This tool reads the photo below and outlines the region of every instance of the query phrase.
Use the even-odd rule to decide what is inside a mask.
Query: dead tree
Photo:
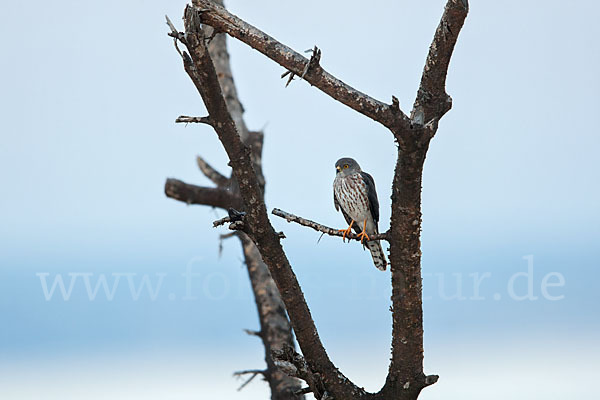
[[[398,99],[393,96],[390,104],[376,100],[344,83],[324,70],[320,64],[321,51],[315,47],[312,56],[308,59],[227,11],[224,7],[211,0],[193,0],[193,5],[186,8],[184,16],[185,33],[178,32],[172,27],[175,42],[181,42],[188,50],[180,52],[185,69],[201,95],[209,115],[197,120],[210,124],[215,130],[229,157],[238,208],[229,212],[229,216],[214,223],[219,224],[230,223],[228,227],[256,245],[280,293],[302,353],[296,353],[290,345],[272,352],[275,363],[289,375],[302,379],[308,386],[301,393],[312,392],[316,399],[416,399],[423,388],[436,382],[439,377],[423,373],[423,337],[420,236],[421,226],[421,186],[423,166],[430,141],[437,131],[439,120],[451,107],[452,101],[444,87],[450,59],[460,31],[468,12],[468,0],[448,0],[428,54],[414,105],[409,117],[400,109]],[[298,76],[338,101],[381,124],[390,130],[397,145],[398,155],[393,181],[390,229],[373,240],[388,240],[390,247],[392,298],[392,355],[386,382],[378,393],[369,393],[346,378],[331,361],[319,337],[304,296],[280,242],[283,235],[272,228],[263,198],[264,179],[255,155],[236,119],[236,112],[227,102],[227,91],[222,89],[218,72],[219,64],[207,45],[213,30],[227,34],[249,45],[285,68],[289,77]],[[275,209],[274,214],[330,234],[331,228]],[[207,195],[222,207],[224,201],[210,191]]]

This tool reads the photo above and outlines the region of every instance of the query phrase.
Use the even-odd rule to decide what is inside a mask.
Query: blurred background
[[[261,341],[242,332],[259,326],[238,240],[226,240],[219,256],[219,235],[226,232],[210,224],[224,213],[167,199],[162,190],[167,176],[209,186],[194,163],[198,153],[227,175],[225,152],[209,127],[175,125],[177,115],[205,115],[204,107],[167,35],[164,14],[179,25],[185,1],[59,1],[3,2],[0,71],[0,168],[3,188],[0,205],[0,397],[4,399],[266,399],[269,395],[267,384],[257,379],[240,392],[233,371],[264,367]],[[455,105],[443,119],[426,161],[423,194],[423,258],[426,373],[441,375],[438,384],[424,390],[421,399],[589,399],[598,370],[600,323],[598,309],[600,209],[597,112],[600,86],[599,4],[593,0],[551,1],[473,2],[453,56],[446,85]],[[396,151],[391,134],[379,125],[336,102],[301,80],[284,87],[281,67],[241,43],[229,41],[233,70],[249,128],[265,131],[264,168],[267,180],[266,203],[331,226],[344,227],[343,217],[334,211],[331,194],[335,160],[343,156],[354,157],[376,179],[381,207],[381,231],[389,227],[390,190]],[[446,1],[322,1],[228,0],[230,10],[298,51],[320,46],[323,67],[352,86],[388,103],[396,95],[406,113],[410,111],[428,48]],[[354,383],[376,392],[385,381],[390,353],[389,273],[379,273],[357,243],[349,245],[300,227],[273,217],[273,225],[288,236],[283,242],[332,360]]]

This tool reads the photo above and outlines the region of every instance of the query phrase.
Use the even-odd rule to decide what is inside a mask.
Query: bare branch
[[[448,69],[451,57],[460,32],[468,12],[468,0],[448,0],[444,11],[430,47],[417,95],[411,114],[413,121],[422,125],[434,119],[439,120],[452,106],[452,99],[446,92],[445,86]]]
[[[226,189],[229,187],[230,182],[229,178],[226,177],[220,173],[204,160],[200,155],[196,157],[197,164],[202,173],[209,179],[219,187]]]
[[[286,89],[292,81],[294,79],[295,75],[294,73],[288,70],[289,71],[284,72],[281,76],[282,79],[288,75],[289,75],[289,77],[285,85]]]
[[[186,116],[182,115],[178,117],[177,117],[175,121],[177,123],[200,123],[210,125],[212,126],[212,122],[208,116],[202,117],[198,117]]]
[[[224,8],[209,0],[193,0],[193,4],[200,10],[202,23],[209,25],[243,42],[262,53],[296,75],[301,77],[336,100],[380,123],[389,128],[409,125],[408,117],[397,108],[379,101],[353,88],[335,77],[323,69],[318,62],[318,56],[313,52],[313,58],[317,61],[312,63],[307,58],[263,32],[230,13]]]
[[[328,227],[310,220],[303,218],[276,208],[272,210],[272,214],[280,217],[286,219],[287,222],[294,222],[331,236],[343,237],[344,235],[340,230]],[[382,234],[369,235],[369,240],[388,240],[387,233],[380,233]],[[345,234],[346,239],[360,241],[361,239],[356,233]]]
[[[165,192],[166,196],[189,204],[200,205],[206,205],[226,209],[240,203],[240,199],[225,189],[204,187],[193,185],[176,179],[168,178],[165,184]]]

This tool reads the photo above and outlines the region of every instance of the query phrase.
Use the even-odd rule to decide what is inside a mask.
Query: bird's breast
[[[334,181],[334,191],[338,202],[346,214],[356,221],[362,221],[368,217],[369,213],[368,199],[366,186],[362,178],[359,174],[354,174],[347,177],[336,177]]]

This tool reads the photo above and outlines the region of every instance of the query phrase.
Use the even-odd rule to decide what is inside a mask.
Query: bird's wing
[[[369,174],[361,171],[361,175],[366,185],[367,194],[369,203],[369,207],[374,221],[377,226],[379,219],[379,205],[376,191],[375,184],[373,177]]]

